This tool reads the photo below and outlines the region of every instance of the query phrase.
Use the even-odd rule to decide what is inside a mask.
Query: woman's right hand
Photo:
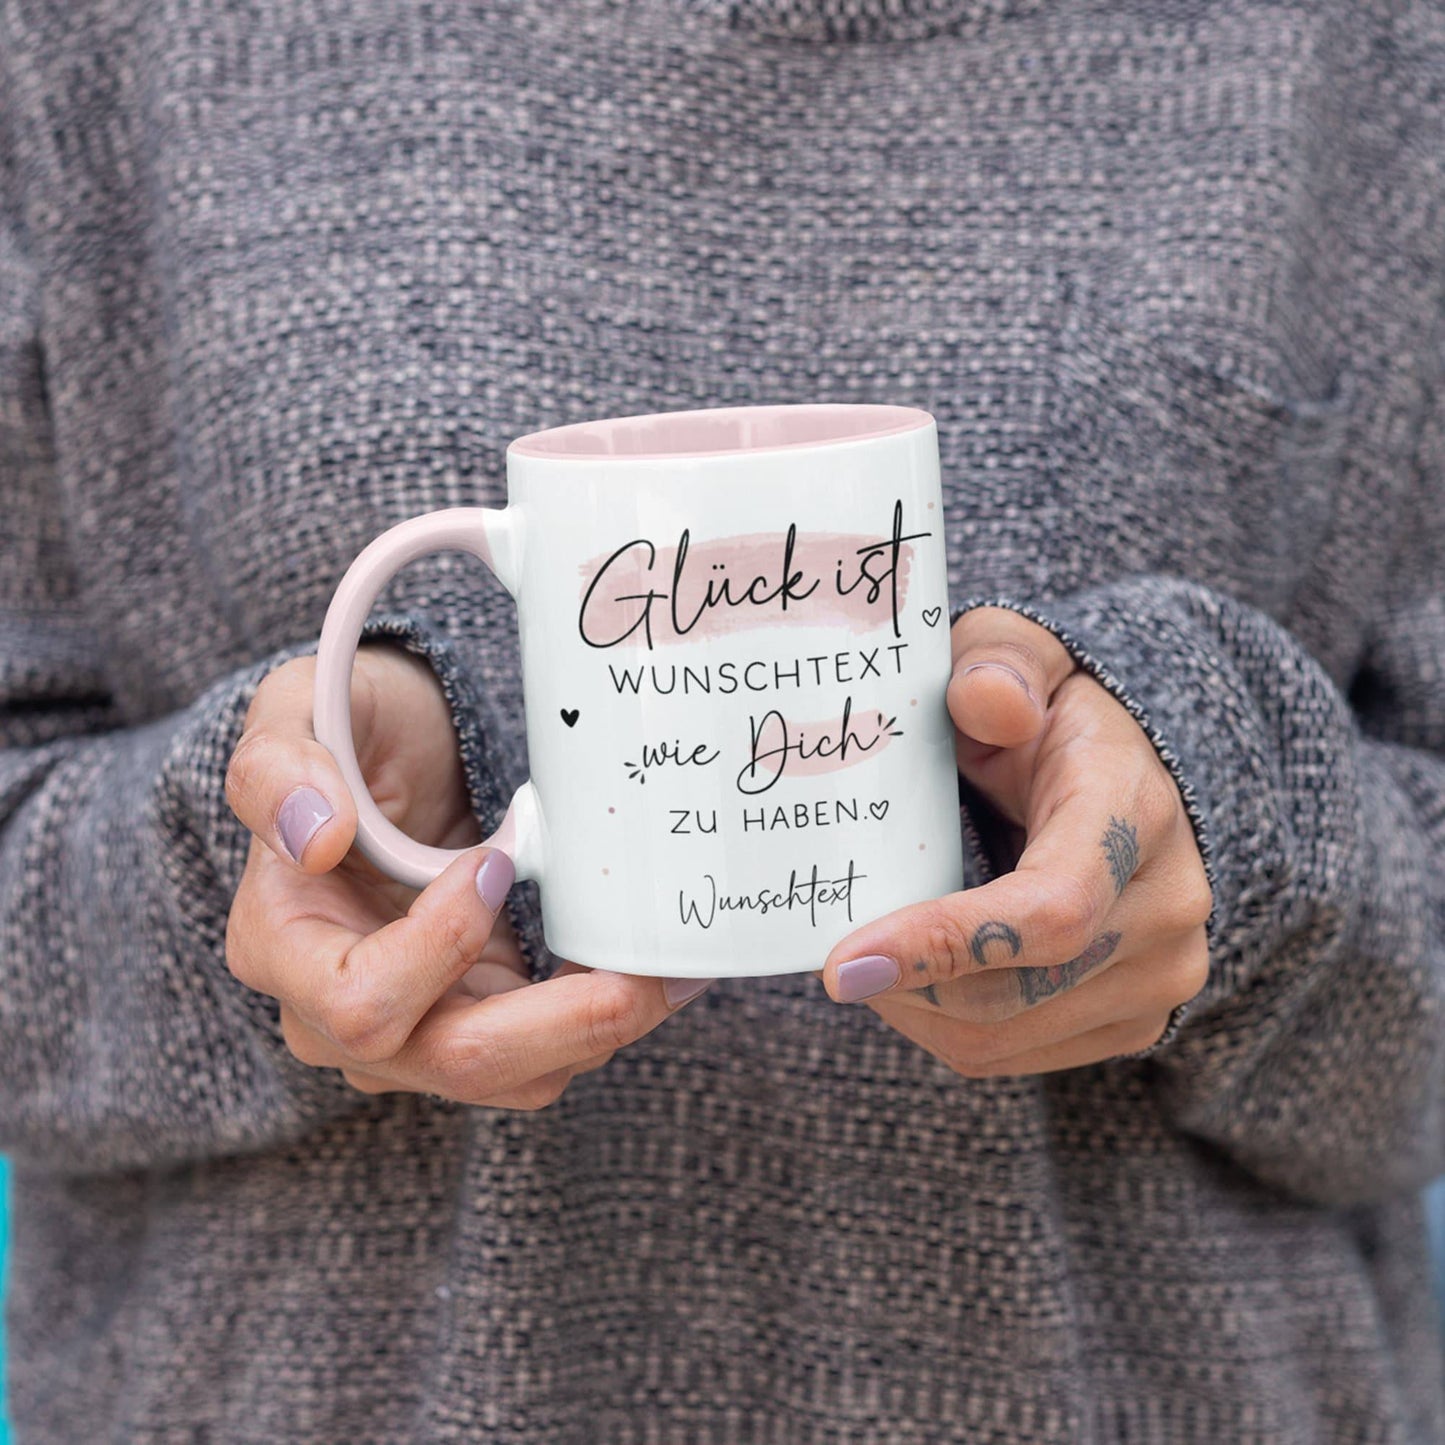
[[[315,657],[296,658],[271,672],[257,690],[225,779],[228,804],[254,836],[227,926],[227,964],[241,983],[278,999],[285,1042],[302,1063],[338,1069],[362,1092],[411,1091],[492,1107],[536,1109],[556,1101],[572,1077],[606,1063],[617,1049],[649,1032],[711,982],[640,977],[587,969],[566,960],[545,982],[531,983],[503,902],[515,876],[511,860],[500,850],[484,848],[470,806],[450,712],[436,674],[424,658],[384,640],[359,647],[352,677],[351,706],[358,761],[378,806],[390,820],[422,842],[467,850],[420,893],[386,877],[353,847],[357,814],[338,767],[311,727]]]

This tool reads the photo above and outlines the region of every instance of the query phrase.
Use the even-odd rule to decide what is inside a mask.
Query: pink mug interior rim
[[[507,450],[522,456],[572,460],[641,460],[713,457],[867,441],[921,428],[934,422],[931,414],[919,408],[885,404],[812,403],[714,408],[634,415],[558,426],[528,434],[513,441]]]

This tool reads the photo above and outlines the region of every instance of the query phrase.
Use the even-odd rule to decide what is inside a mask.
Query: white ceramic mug
[[[517,601],[531,779],[515,792],[503,824],[491,838],[541,890],[544,937],[553,953],[592,967],[636,974],[718,977],[817,970],[832,945],[866,920],[962,888],[961,824],[953,735],[945,704],[951,657],[937,427],[928,412],[902,406],[820,404],[726,408],[636,416],[558,427],[519,438],[507,449],[508,506],[441,510],[396,525],[361,552],[333,598],[319,643],[314,731],[336,758],[359,809],[358,846],[386,874],[422,888],[457,855],[410,839],[384,817],[366,791],[351,734],[349,676],[361,628],[383,585],[406,563],[432,550],[459,549],[483,560]]]

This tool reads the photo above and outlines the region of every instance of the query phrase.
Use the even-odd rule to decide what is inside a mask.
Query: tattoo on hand
[[[930,983],[913,991],[925,998],[936,1007],[942,1007],[936,993],[935,984]],[[928,973],[930,964],[925,960],[917,960],[914,965],[915,971],[921,973]]]
[[[1112,816],[1101,842],[1116,889],[1116,895],[1121,893],[1139,866],[1139,856],[1136,829],[1125,820]]]
[[[972,955],[976,963],[980,968],[988,966],[987,948],[991,943],[1000,942],[1006,944],[1010,952],[1010,957],[1017,957],[1021,950],[1021,939],[1016,930],[1002,921],[990,921],[982,924],[975,933],[970,946]]]
[[[1121,940],[1120,932],[1107,932],[1096,937],[1084,951],[1075,958],[1059,965],[1039,968],[1024,967],[1016,970],[1021,995],[1025,1006],[1031,1006],[1066,989],[1074,986],[1110,958]]]

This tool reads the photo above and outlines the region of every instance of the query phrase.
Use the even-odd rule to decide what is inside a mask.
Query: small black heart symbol
[[[880,821],[884,819],[889,809],[889,800],[884,800],[880,802],[869,803],[870,811],[875,819]]]
[[[580,714],[578,709],[562,709],[560,713],[561,719],[568,728],[572,728],[578,720]]]
[[[925,609],[922,614],[924,622],[931,628],[937,625],[942,615],[942,607],[932,607],[934,608]]]

